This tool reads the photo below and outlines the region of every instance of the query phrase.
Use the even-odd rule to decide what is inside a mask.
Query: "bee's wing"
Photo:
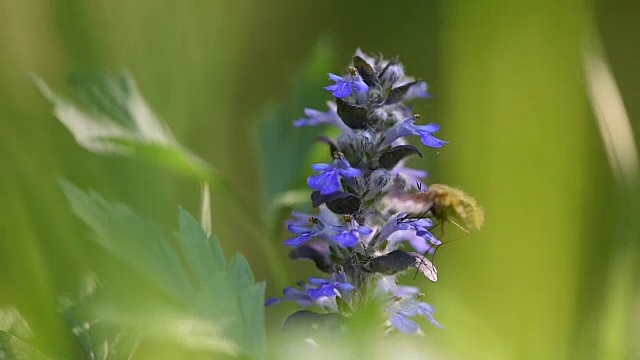
[[[401,193],[399,194],[388,194],[384,199],[384,203],[387,207],[408,213],[422,213],[428,211],[433,204],[433,201],[429,200],[425,194],[426,193],[415,193],[413,194]]]
[[[437,282],[437,270],[431,261],[422,255],[418,253],[413,252],[409,254],[411,254],[415,259],[414,267],[419,271],[424,274],[427,278],[433,282]]]

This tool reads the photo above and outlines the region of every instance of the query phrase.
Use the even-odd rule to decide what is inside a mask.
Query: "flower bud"
[[[383,88],[388,88],[392,87],[395,83],[404,78],[404,70],[402,64],[401,64],[394,60],[390,60],[390,61],[387,65],[383,71],[379,76],[379,81]]]
[[[361,161],[367,158],[366,154],[372,153],[374,149],[376,136],[374,133],[368,130],[356,130],[350,133],[343,133],[337,137],[338,148],[345,150],[345,155],[350,162],[352,162],[351,158],[356,158]]]

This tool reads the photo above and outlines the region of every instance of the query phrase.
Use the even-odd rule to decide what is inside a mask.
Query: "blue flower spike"
[[[294,126],[334,125],[340,133],[335,140],[322,135],[322,142],[328,144],[334,160],[326,163],[316,163],[311,166],[314,173],[305,179],[311,191],[311,205],[317,209],[308,213],[296,212],[284,223],[292,234],[283,244],[294,247],[288,257],[313,262],[318,270],[327,275],[319,277],[311,276],[297,286],[284,288],[282,296],[267,299],[268,306],[288,299],[302,306],[322,309],[322,315],[348,316],[360,306],[375,297],[388,314],[387,329],[407,334],[420,333],[417,318],[424,317],[435,327],[443,327],[433,317],[434,309],[431,304],[418,300],[422,295],[417,287],[397,284],[398,275],[412,270],[421,273],[433,282],[437,281],[437,269],[424,254],[433,253],[443,242],[432,234],[434,220],[445,221],[435,207],[437,200],[427,194],[437,195],[436,187],[422,184],[427,172],[407,166],[405,154],[421,153],[414,145],[408,145],[407,136],[418,136],[422,145],[438,149],[448,142],[433,136],[440,129],[436,123],[419,124],[420,117],[405,102],[418,98],[428,98],[427,83],[405,75],[404,68],[397,58],[386,60],[380,55],[372,58],[358,49],[345,77],[329,73],[329,78],[335,83],[325,87],[336,99],[327,103],[328,111],[304,109],[305,117],[295,121]]]

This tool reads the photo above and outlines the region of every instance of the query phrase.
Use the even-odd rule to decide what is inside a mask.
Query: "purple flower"
[[[401,300],[392,302],[394,303],[385,309],[390,315],[390,323],[394,326],[401,332],[411,334],[416,333],[419,329],[418,324],[409,318],[419,315],[426,317],[433,325],[443,328],[443,326],[434,319],[433,315],[434,309],[430,304],[418,301],[413,298],[402,298]]]
[[[375,237],[377,238],[377,242],[375,246],[384,241],[390,236],[394,233],[399,230],[406,230],[406,228],[400,229],[400,223],[399,219],[406,214],[401,212],[396,214],[389,218],[379,231],[379,232]]]
[[[397,123],[389,129],[387,131],[385,135],[385,140],[382,146],[387,146],[400,137],[411,135],[419,135],[422,143],[427,146],[434,147],[440,147],[449,142],[438,139],[430,134],[439,130],[439,125],[432,123],[424,125],[414,125],[414,120],[419,119],[419,115],[415,115]]]
[[[382,276],[377,280],[376,286],[374,290],[377,295],[385,296],[400,297],[414,297],[419,295],[419,290],[417,287],[402,285],[398,285],[396,282],[396,275],[390,275],[388,276]]]
[[[346,274],[341,269],[341,271],[332,275],[330,279],[322,278],[309,277],[309,282],[319,286],[315,288],[309,288],[307,291],[310,297],[315,300],[321,297],[333,297],[337,295],[347,295],[352,290],[356,288],[348,282],[346,278]]]
[[[315,217],[309,217],[307,222],[311,224],[310,228],[309,226],[300,225],[298,222],[292,222],[287,225],[288,230],[292,233],[296,234],[296,236],[287,239],[283,242],[285,245],[298,246],[313,237],[326,238],[328,229],[325,224]]]
[[[357,73],[356,69],[350,66],[349,71],[350,74],[346,77],[342,77],[331,73],[328,74],[330,79],[336,82],[335,84],[327,86],[324,89],[332,91],[332,95],[336,97],[341,98],[345,97],[349,95],[353,92],[362,92],[368,90],[368,86],[360,77]]]
[[[327,103],[329,110],[325,112],[308,108],[305,108],[304,111],[306,118],[301,118],[293,122],[293,125],[297,127],[304,126],[314,126],[322,124],[334,124],[339,126],[344,124],[340,118],[337,113],[337,107],[335,102],[329,101]]]
[[[333,241],[334,240],[344,247],[349,247],[353,246],[357,243],[359,239],[359,235],[368,235],[372,233],[372,230],[364,226],[358,224],[355,220],[351,219],[347,220],[345,216],[345,223],[341,226],[337,226],[333,227],[339,234],[332,236]]]
[[[398,244],[403,241],[407,241],[415,251],[422,254],[427,253],[432,253],[435,249],[434,245],[429,244],[425,238],[417,235],[414,231],[410,230],[399,230],[392,234],[388,238],[389,242],[388,249],[396,249]]]
[[[286,220],[285,223],[287,226],[291,225],[304,226],[308,226],[310,222],[310,218],[314,217],[314,215],[297,211],[293,211],[291,212],[292,218]]]
[[[292,224],[300,226],[309,226],[310,222],[310,218],[314,217],[327,226],[341,226],[337,216],[332,212],[325,206],[321,205],[319,208],[318,214],[314,215],[297,211],[291,211],[292,218],[285,221],[285,225],[290,225]]]
[[[441,243],[436,237],[427,230],[427,227],[431,227],[433,223],[430,219],[422,218],[418,219],[412,218],[406,218],[406,213],[400,212],[389,219],[382,227],[377,237],[377,243],[375,246],[388,238],[397,231],[405,230],[413,230],[417,236],[421,237],[435,245],[440,245]]]
[[[360,170],[352,167],[350,165],[341,153],[336,153],[335,159],[332,164],[325,164],[321,163],[312,165],[312,170],[321,172],[319,174],[315,174],[308,177],[307,182],[308,186],[313,189],[319,190],[321,194],[326,195],[339,190],[340,186],[339,176],[346,177],[354,177],[360,175]]]
[[[401,222],[408,227],[405,229],[414,229],[416,235],[423,238],[428,241],[437,246],[441,244],[440,240],[439,240],[432,234],[426,229],[434,224],[430,219],[408,219]]]
[[[426,98],[430,96],[430,95],[427,91],[427,86],[426,82],[422,81],[419,81],[419,82],[410,87],[406,93],[405,93],[403,101],[404,100],[409,100],[415,98]]]
[[[441,241],[435,237],[432,233],[425,228],[423,227],[419,228],[415,227],[416,231],[416,235],[423,238],[428,241],[432,244],[436,246],[437,246],[441,245]],[[431,224],[431,222],[429,219],[429,223]]]
[[[275,297],[271,297],[266,299],[265,304],[267,306],[284,301],[288,300],[295,301],[302,306],[306,306],[313,305],[315,302],[308,293],[307,289],[303,286],[305,288],[301,289],[294,287],[287,287],[282,290],[283,296],[279,298]]]

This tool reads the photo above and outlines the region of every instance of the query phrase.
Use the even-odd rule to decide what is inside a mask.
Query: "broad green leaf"
[[[193,290],[187,273],[181,263],[179,256],[170,246],[166,240],[160,228],[150,221],[139,216],[130,209],[122,204],[109,202],[94,192],[85,193],[67,181],[59,181],[62,187],[74,213],[86,223],[94,232],[94,240],[112,254],[136,270],[152,283],[172,296],[175,300],[184,301]]]
[[[109,330],[105,334],[84,339],[94,353],[96,344],[116,341],[130,347],[137,344],[137,333],[164,343],[168,341],[186,350],[214,352],[230,355],[243,355],[256,359],[264,358],[264,283],[256,284],[247,260],[240,253],[233,256],[228,266],[218,240],[214,235],[207,236],[201,225],[183,209],[179,210],[179,231],[175,233],[176,246],[172,247],[158,226],[121,204],[107,201],[95,193],[85,193],[69,183],[62,180],[61,184],[73,210],[94,232],[92,239],[140,275],[122,278],[120,269],[106,267],[98,276],[107,279],[99,294],[85,304],[84,311],[71,319],[99,318]],[[149,286],[167,294],[171,300],[136,290]],[[92,321],[77,321],[81,330]],[[85,309],[91,309],[88,316]]]
[[[209,239],[216,236],[207,236],[200,224],[183,209],[180,207],[179,214],[180,231],[176,235],[179,240],[184,255],[190,267],[194,273],[192,275],[198,280],[203,280],[215,271],[224,271],[226,267],[224,256],[221,251],[219,243],[216,238],[215,243]]]
[[[124,73],[116,77],[111,77],[104,75],[76,77],[74,83],[78,91],[78,97],[84,106],[78,106],[52,91],[42,79],[34,75],[34,81],[42,93],[54,106],[53,114],[72,134],[80,146],[92,152],[100,154],[112,154],[136,157],[151,162],[175,172],[201,180],[216,181],[218,176],[208,164],[181,146],[176,140],[167,126],[158,119],[140,94],[134,81],[128,74]]]
[[[76,77],[74,83],[78,91],[78,98],[83,106],[79,106],[51,90],[44,81],[36,76],[32,78],[43,94],[54,106],[54,114],[71,133],[79,144],[87,150],[99,154],[125,156],[150,162],[166,169],[192,178],[211,185],[211,189],[229,201],[229,209],[244,215],[255,212],[241,198],[231,182],[226,179],[207,163],[186,149],[177,142],[166,125],[157,119],[139,92],[132,78],[127,73],[114,77],[102,75]],[[258,221],[245,224],[251,237],[260,244],[275,278],[283,282],[285,271],[279,258],[272,245],[263,235],[263,230]],[[252,214],[257,219],[262,218],[256,214]]]
[[[325,101],[329,98],[329,93],[322,88],[329,83],[327,76],[333,62],[333,47],[329,41],[325,40],[318,43],[309,59],[298,71],[289,93],[280,104],[271,104],[261,111],[256,120],[256,140],[262,181],[263,204],[268,209],[279,194],[303,183],[303,179],[301,171],[305,159],[313,144],[314,137],[322,133],[322,129],[317,127],[296,127],[292,125],[293,121],[304,116],[303,109],[307,107],[326,111]]]
[[[261,335],[265,329],[257,324],[255,319],[264,319],[264,303],[257,303],[254,299],[264,299],[265,283],[254,284],[253,275],[245,258],[241,254],[237,254],[232,257],[229,267],[229,274],[232,282],[237,285],[234,290],[235,296],[240,313],[240,318],[242,322],[244,329],[241,335],[251,352],[257,352],[265,346],[264,339]]]

